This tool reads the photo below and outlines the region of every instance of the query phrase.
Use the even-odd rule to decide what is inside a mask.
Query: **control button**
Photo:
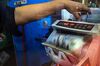
[[[70,26],[72,28],[76,25],[73,23],[71,23]]]
[[[78,29],[79,25],[80,24],[77,24],[73,27],[77,29]]]
[[[78,28],[78,29],[82,29],[83,28],[83,24],[80,24]]]
[[[76,24],[72,23],[70,25],[74,26]]]
[[[84,30],[86,30],[86,27],[84,26],[81,28]]]
[[[64,23],[64,26],[69,26],[69,23]]]
[[[90,25],[86,27],[88,28],[86,29],[91,30],[93,27],[94,26]]]

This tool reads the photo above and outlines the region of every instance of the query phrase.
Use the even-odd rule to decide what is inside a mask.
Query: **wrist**
[[[54,9],[59,10],[60,10],[65,8],[65,4],[64,3],[59,1],[60,0],[55,0],[54,3],[56,4],[56,8]]]
[[[69,8],[70,5],[72,0],[55,0],[57,1],[61,4],[63,5],[63,9],[65,9]]]

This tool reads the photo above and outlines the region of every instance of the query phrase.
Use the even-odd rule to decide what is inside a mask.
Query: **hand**
[[[64,3],[65,8],[71,13],[78,19],[79,19],[81,15],[80,15],[82,11],[83,14],[83,12],[87,13],[89,10],[89,8],[81,3],[72,1],[70,0],[61,0],[61,2]],[[59,1],[60,1],[60,0],[59,0]]]

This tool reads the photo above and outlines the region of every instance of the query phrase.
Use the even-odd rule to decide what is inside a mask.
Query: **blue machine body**
[[[48,56],[46,54],[44,46],[37,40],[35,39],[39,38],[43,38],[48,32],[49,26],[51,26],[51,16],[48,16],[48,17],[35,21],[31,22],[28,24],[24,25],[24,47],[23,49],[23,40],[22,36],[13,36],[13,40],[16,52],[16,54],[17,62],[18,66],[23,66],[23,54],[24,54],[26,53],[26,62],[28,66],[43,66],[41,65],[50,61],[50,60]],[[27,0],[27,3],[23,5],[33,4],[36,4],[46,2],[48,2],[48,0]],[[19,0],[12,0],[7,4],[11,7],[17,7],[14,5],[14,1],[15,2]],[[22,31],[22,26],[20,26],[18,27],[19,31],[23,32]],[[48,27],[45,27],[44,24],[45,20],[47,23]],[[22,5],[24,4],[20,5],[20,6],[24,6]],[[24,49],[25,48],[27,50],[25,50]],[[25,52],[25,53],[23,52],[25,51]]]

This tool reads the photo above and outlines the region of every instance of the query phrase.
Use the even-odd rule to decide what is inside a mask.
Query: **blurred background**
[[[96,7],[100,7],[100,0],[72,0],[75,1],[80,2],[84,4],[89,6],[92,2],[92,4],[95,3],[96,5]]]

